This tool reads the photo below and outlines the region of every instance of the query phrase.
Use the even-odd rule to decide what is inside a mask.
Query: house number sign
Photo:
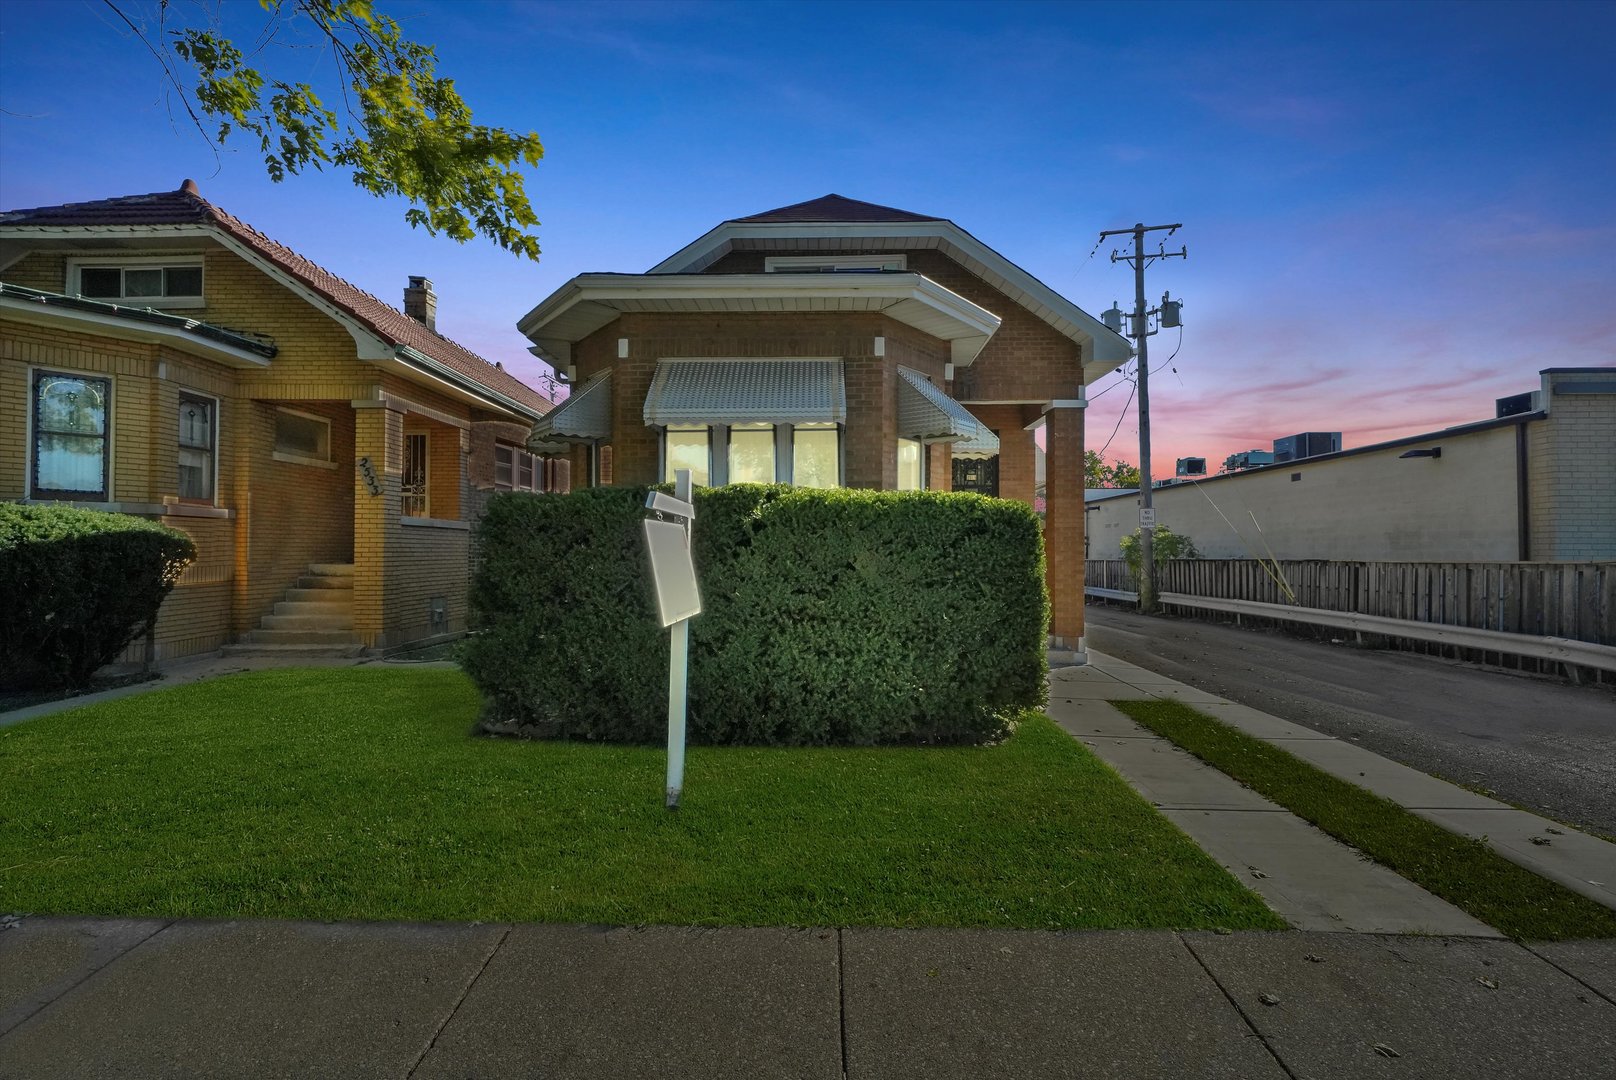
[[[370,495],[376,496],[381,494],[381,487],[377,479],[372,463],[368,457],[360,457],[357,463]]]

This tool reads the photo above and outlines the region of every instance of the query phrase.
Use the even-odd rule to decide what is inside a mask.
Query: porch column
[[[354,633],[366,648],[385,647],[385,592],[388,546],[398,536],[403,462],[403,412],[395,411],[385,399],[355,410],[354,521]]]
[[[1083,473],[1084,399],[1054,400],[1045,407],[1046,429],[1046,506],[1045,533],[1047,580],[1051,601],[1050,648],[1069,660],[1082,662],[1087,658],[1084,650]]]

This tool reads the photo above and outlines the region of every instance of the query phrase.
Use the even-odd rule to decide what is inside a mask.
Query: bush
[[[0,689],[29,689],[83,686],[97,669],[114,659],[130,642],[154,624],[158,608],[186,566],[197,557],[193,541],[182,532],[133,516],[57,506],[0,503],[0,628]]]
[[[689,739],[699,743],[790,745],[985,741],[1003,734],[1007,713],[1045,701],[1047,603],[1041,535],[1030,507],[970,494],[823,491],[756,484],[697,490],[694,558],[705,610],[691,624]],[[669,632],[660,627],[642,534],[646,488],[593,488],[562,496],[505,495],[494,498],[480,527],[482,561],[472,586],[472,603],[486,628],[462,649],[462,663],[486,696],[485,729],[542,736],[648,743],[665,739]]]
[[[1164,524],[1156,524],[1152,534],[1152,557],[1155,564],[1180,559],[1199,559],[1201,555],[1189,536],[1174,533]],[[1133,579],[1138,580],[1142,565],[1141,540],[1142,526],[1119,540],[1119,546]]]

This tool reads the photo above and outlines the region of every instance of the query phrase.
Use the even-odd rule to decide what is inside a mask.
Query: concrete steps
[[[315,563],[285,592],[283,600],[275,604],[273,612],[262,617],[259,628],[244,634],[240,643],[226,647],[226,653],[233,655],[270,654],[286,656],[352,656],[363,650],[353,631],[353,603],[354,567],[350,564]]]

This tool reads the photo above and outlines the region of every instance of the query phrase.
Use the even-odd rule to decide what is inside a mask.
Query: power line
[[[1134,393],[1137,389],[1137,384],[1132,384],[1129,398],[1121,411],[1117,422],[1109,438],[1099,452],[1099,456],[1103,459],[1106,450],[1117,435],[1121,424],[1127,415],[1129,406],[1132,404]]]

